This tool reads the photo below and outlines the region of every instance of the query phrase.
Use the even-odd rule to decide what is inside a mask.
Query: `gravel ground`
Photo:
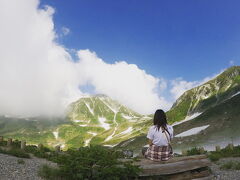
[[[41,166],[45,164],[56,167],[56,164],[48,161],[47,160],[34,157],[33,157],[30,159],[22,158],[18,158],[16,157],[3,154],[0,154],[0,180],[42,180],[42,178],[38,177],[38,171]],[[22,160],[25,162],[22,164],[21,164],[17,161]]]
[[[221,180],[240,180],[240,170],[220,170],[220,166],[230,161],[240,162],[240,157],[235,157],[233,158],[225,158],[221,159],[215,163],[213,163],[211,167],[210,167],[214,176],[214,179]]]

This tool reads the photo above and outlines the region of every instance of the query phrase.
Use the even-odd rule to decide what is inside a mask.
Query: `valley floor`
[[[53,166],[55,166],[57,165],[44,159],[33,157],[31,159],[19,158],[16,157],[3,154],[0,154],[0,179],[3,180],[43,180],[38,175],[39,168],[43,165],[45,164]]]

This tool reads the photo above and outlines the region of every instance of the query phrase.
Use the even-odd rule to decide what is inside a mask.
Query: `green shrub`
[[[30,158],[30,155],[27,153],[20,149],[13,149],[5,150],[0,148],[0,153],[6,154],[22,158]]]
[[[6,146],[7,145],[7,141],[2,141],[1,143],[0,141],[0,146]]]
[[[235,169],[238,170],[240,170],[240,162],[237,162],[235,165]]]
[[[235,165],[236,164],[232,161],[228,161],[230,162],[225,163],[219,167],[221,168],[219,169],[228,169],[226,170],[232,169]]]
[[[28,145],[25,147],[25,151],[31,153],[35,152],[36,150],[37,152],[38,147],[34,145]]]
[[[228,161],[230,162],[227,162],[220,166],[220,169],[228,170],[232,169],[233,170],[240,170],[240,162],[232,161]]]
[[[210,160],[215,161],[219,160],[220,158],[229,157],[240,157],[240,146],[236,146],[232,148],[229,146],[228,146],[224,148],[219,151],[215,151],[210,153],[208,156],[210,159]]]
[[[137,177],[140,170],[138,166],[134,166],[131,162],[122,162],[118,160],[119,156],[119,153],[110,149],[100,146],[92,146],[88,147],[82,147],[78,150],[71,150],[71,149],[67,151],[63,154],[52,153],[49,158],[51,160],[59,164],[59,169],[53,171],[44,167],[45,169],[41,171],[42,177],[49,177],[53,174],[58,177],[75,180],[86,179],[125,179]]]
[[[15,140],[14,140],[11,145],[12,148],[20,148],[21,146],[21,141]]]
[[[221,157],[222,156],[218,153],[212,153],[208,156],[210,160],[214,162],[218,161]]]
[[[39,169],[38,174],[39,176],[44,178],[45,179],[53,180],[56,179],[63,179],[65,178],[60,178],[59,169],[51,167],[47,165],[44,165]]]
[[[19,164],[25,164],[25,161],[21,159],[18,159],[17,162]]]
[[[35,156],[41,158],[46,158],[48,159],[49,157],[49,153],[50,155],[51,151],[49,148],[43,146],[39,149],[37,146],[33,145],[28,145],[30,146],[26,146],[25,150],[26,152],[31,153]]]
[[[187,156],[196,155],[206,154],[207,150],[206,152],[203,148],[198,147],[194,147],[194,148],[187,150]]]

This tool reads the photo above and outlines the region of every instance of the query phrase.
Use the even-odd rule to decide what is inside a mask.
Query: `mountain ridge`
[[[233,66],[220,74],[214,78],[206,82],[183,93],[175,102],[172,107],[167,113],[171,123],[185,119],[189,115],[199,112],[202,112],[211,106],[213,106],[220,103],[228,98],[232,95],[240,91],[240,66]]]

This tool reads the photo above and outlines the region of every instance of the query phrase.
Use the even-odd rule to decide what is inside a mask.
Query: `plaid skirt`
[[[173,155],[173,153],[171,145],[165,146],[159,146],[153,145],[149,147],[145,153],[145,158],[155,161],[166,161],[170,159]]]

